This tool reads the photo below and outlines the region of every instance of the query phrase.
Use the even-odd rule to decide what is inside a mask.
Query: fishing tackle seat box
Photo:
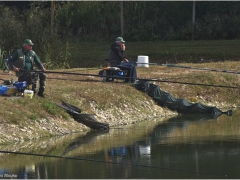
[[[108,77],[103,77],[103,78],[102,82],[103,81],[111,82],[115,80],[113,79],[120,79],[124,80],[124,77],[126,73],[124,71],[117,67],[107,67],[103,68],[99,73],[99,75],[107,76]]]

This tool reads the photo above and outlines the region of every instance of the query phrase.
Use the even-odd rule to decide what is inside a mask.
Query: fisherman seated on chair
[[[34,45],[30,39],[26,39],[23,44],[23,47],[14,52],[8,62],[11,69],[15,72],[19,82],[27,81],[28,85],[32,84],[32,90],[34,91],[34,95],[36,92],[39,97],[44,97],[44,93],[46,81],[46,74],[44,73],[46,70],[40,60],[36,53],[32,50],[32,46]],[[34,67],[34,63],[35,63],[37,67],[43,71],[44,72],[28,72],[28,70],[34,70],[33,67]],[[37,93],[37,84],[38,78],[40,79],[39,84],[39,90]]]
[[[111,67],[118,67],[123,70],[126,70],[127,72],[127,77],[130,77],[137,78],[136,70],[134,65],[133,63],[128,61],[129,60],[125,58],[125,42],[122,37],[117,37],[116,40],[110,47],[108,58],[110,60],[108,60]],[[130,79],[129,78],[124,80],[126,81],[124,82],[129,82]],[[134,82],[134,79],[132,79],[131,82]]]

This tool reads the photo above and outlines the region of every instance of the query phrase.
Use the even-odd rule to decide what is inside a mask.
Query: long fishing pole
[[[101,75],[93,74],[77,73],[67,72],[51,71],[47,71],[43,73],[59,74],[76,75],[86,76],[103,77],[113,78],[122,79],[132,79],[144,81],[149,81],[162,82],[173,83],[184,84],[193,85],[204,86],[208,86],[224,88],[230,88],[239,89],[240,87],[238,86],[228,86],[213,84],[206,84],[196,83],[180,82],[176,81],[172,81],[157,79],[149,79],[137,78],[127,77],[115,76]],[[42,73],[42,71],[30,70],[20,70],[20,72],[31,72]]]
[[[172,64],[166,64],[150,63],[143,63],[135,62],[135,64],[151,65],[162,66],[170,67],[175,68],[182,68],[193,69],[198,70],[211,71],[218,72],[227,73],[240,74],[240,72],[233,71],[227,70],[221,70],[217,69],[205,68],[198,67],[184,66]]]
[[[193,67],[189,66],[185,66],[170,64],[156,64],[159,66],[164,66],[172,68],[182,68],[193,69],[197,70],[212,71],[216,72],[229,73],[236,74],[240,74],[240,72],[235,71],[223,70],[215,69],[207,68]]]
[[[223,88],[232,88],[239,89],[240,87],[238,86],[228,86],[213,84],[209,84],[193,83],[184,82],[174,81],[163,80],[155,79],[139,79],[139,78],[137,80],[153,81],[160,82],[166,82],[171,83],[184,84],[191,85],[206,86],[218,87]]]
[[[135,164],[127,163],[117,162],[107,161],[91,159],[83,158],[72,157],[62,156],[53,155],[43,154],[27,153],[14,151],[8,151],[0,150],[0,153],[15,154],[20,155],[37,156],[44,157],[55,158],[66,159],[73,160],[86,161],[102,163],[114,164],[123,165],[134,166],[139,167],[150,168],[166,170],[173,171],[178,171],[182,172],[193,173],[209,175],[219,176],[223,177],[223,175],[218,174],[204,173],[193,171],[188,170],[184,170],[169,168],[154,166],[147,165]]]

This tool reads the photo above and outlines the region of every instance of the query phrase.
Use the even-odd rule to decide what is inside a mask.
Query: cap
[[[119,41],[125,43],[125,42],[122,37],[118,37],[117,36],[116,41]]]
[[[30,39],[25,39],[24,44],[28,44],[32,46],[34,45]]]

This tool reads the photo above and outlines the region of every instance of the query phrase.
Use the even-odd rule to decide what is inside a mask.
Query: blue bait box
[[[20,93],[23,89],[24,91],[25,86],[26,88],[27,82],[25,81],[21,82],[16,82],[13,84],[16,88],[17,86],[17,88]]]
[[[0,95],[6,94],[8,90],[7,86],[0,85]]]

